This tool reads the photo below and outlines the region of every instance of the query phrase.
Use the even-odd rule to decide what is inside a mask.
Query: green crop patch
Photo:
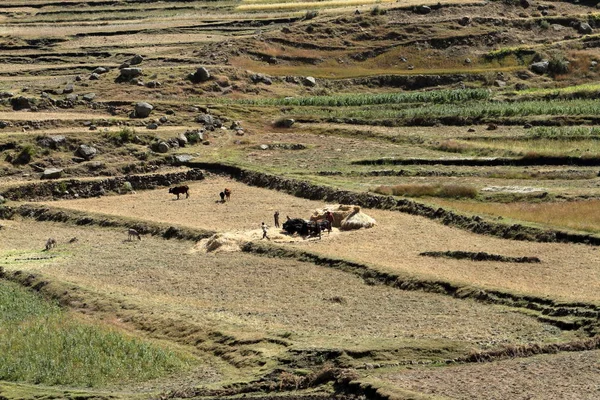
[[[39,296],[24,289],[13,283],[0,281],[0,380],[51,385],[72,385],[95,387],[117,382],[147,380],[186,369],[191,364],[191,358],[120,333],[107,327],[102,327],[83,321],[64,311],[55,303],[46,301]]]

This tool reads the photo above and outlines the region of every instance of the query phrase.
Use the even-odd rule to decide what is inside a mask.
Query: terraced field
[[[0,10],[0,399],[66,398],[125,399],[202,399],[251,397],[258,399],[576,399],[598,398],[600,221],[596,218],[600,196],[598,108],[598,13],[594,4],[547,1],[270,1],[6,0]],[[375,227],[300,236],[274,226],[273,216],[309,219],[317,209],[352,204],[377,221]],[[167,188],[188,185],[190,196],[176,199]],[[233,193],[229,202],[219,198],[226,187]],[[261,222],[266,222],[269,239],[262,238]]]

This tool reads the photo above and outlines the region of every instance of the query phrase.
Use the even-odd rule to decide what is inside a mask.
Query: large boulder
[[[593,31],[592,27],[587,23],[582,22],[578,25],[577,29],[580,34],[591,34]]]
[[[157,148],[157,152],[162,153],[166,153],[169,151],[170,147],[166,142],[162,141],[158,143]]]
[[[314,77],[308,76],[309,77],[304,77],[302,81],[303,85],[307,86],[312,87],[316,86],[316,80]]]
[[[212,126],[214,122],[214,118],[211,115],[207,114],[199,114],[196,118],[196,122],[201,123],[208,126]]]
[[[74,90],[74,85],[72,83],[68,83],[63,90],[63,94],[69,94],[73,92]]]
[[[106,68],[102,67],[98,67],[93,70],[93,73],[98,74],[103,74],[109,71]]]
[[[22,96],[18,96],[20,97],[14,97],[10,100],[12,108],[16,111],[24,109],[29,109],[32,107],[32,103],[30,99]]]
[[[152,105],[146,102],[138,102],[135,107],[134,115],[138,118],[145,118],[149,116],[153,109]]]
[[[550,63],[546,60],[542,60],[544,61],[537,62],[530,65],[530,68],[532,72],[539,74],[544,74],[548,72],[549,64]]]
[[[82,96],[82,99],[85,101],[91,102],[92,101],[95,99],[96,95],[95,93],[87,93]]]
[[[416,13],[421,14],[427,14],[431,13],[432,9],[428,6],[422,5],[420,6],[418,6],[414,9]]]
[[[122,81],[129,81],[132,79],[142,75],[143,72],[141,68],[124,68],[120,69],[120,74],[117,80]]]
[[[190,75],[190,79],[195,82],[203,82],[208,81],[211,77],[211,75],[209,71],[204,67],[199,67],[196,71],[195,73]]]
[[[136,65],[141,64],[144,60],[143,56],[137,54],[133,56],[128,62],[129,65]]]
[[[56,179],[61,177],[62,175],[63,169],[59,168],[49,168],[44,170],[41,176],[41,179]]]
[[[43,136],[37,140],[39,146],[47,148],[56,149],[60,146],[66,144],[66,137],[63,135],[52,135],[48,136]]]
[[[93,147],[88,145],[82,144],[77,149],[75,154],[85,159],[85,160],[89,160],[93,158],[97,153],[97,149]]]
[[[178,154],[173,156],[173,163],[176,164],[182,164],[186,163],[190,161],[194,158],[192,155],[186,154]]]

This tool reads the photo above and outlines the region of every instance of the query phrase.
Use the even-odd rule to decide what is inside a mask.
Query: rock
[[[162,116],[161,118],[160,116],[159,122],[162,124],[166,123],[167,121],[168,123],[168,118],[166,116]]]
[[[167,115],[175,115],[175,111],[171,109],[168,109],[166,112]]]
[[[41,179],[56,179],[61,177],[62,175],[63,169],[59,168],[49,168],[44,170],[41,176]]]
[[[29,109],[32,107],[31,100],[28,98],[21,96],[17,97],[14,97],[10,99],[10,101],[12,108],[16,111],[24,109]]]
[[[173,155],[173,162],[176,164],[181,164],[186,163],[190,161],[194,158],[192,155],[186,154],[176,154],[178,155]]]
[[[67,84],[63,90],[63,94],[68,94],[73,92],[74,90],[74,85],[72,84]]]
[[[37,141],[38,145],[41,147],[56,149],[60,146],[66,144],[66,137],[62,135],[52,135],[50,136],[44,136],[40,137]]]
[[[487,130],[491,131],[492,130],[497,130],[498,128],[498,126],[497,125],[492,123],[488,125]]]
[[[468,131],[470,133],[477,131],[473,128],[469,128]]]
[[[232,125],[231,123],[230,128],[232,130],[238,130],[242,129],[240,121],[232,121]]]
[[[207,114],[201,114],[196,117],[196,122],[201,123],[207,126],[212,126],[214,122],[214,118],[211,115]]]
[[[94,93],[86,93],[88,94],[84,94],[82,97],[83,100],[86,101],[90,102],[91,101],[96,97],[96,94]]]
[[[10,92],[5,91],[1,91],[3,92],[0,92],[0,99],[10,98],[14,96],[14,94]]]
[[[471,18],[467,16],[463,17],[458,21],[459,25],[463,26],[467,26],[467,25],[471,24]]]
[[[100,79],[100,75],[96,73],[92,73],[89,77],[89,80],[98,80]]]
[[[157,152],[162,153],[166,153],[169,151],[170,147],[166,142],[162,141],[158,143],[157,148]]]
[[[146,128],[152,130],[156,130],[158,128],[158,124],[154,123],[151,123],[147,125]]]
[[[525,123],[523,127],[525,129],[529,129],[533,127],[534,126],[530,123]]]
[[[506,87],[506,82],[501,80],[495,80],[494,84],[496,87],[500,87],[501,88]]]
[[[420,5],[422,6],[418,6],[414,9],[416,13],[424,15],[427,14],[431,13],[432,9],[428,6]]]
[[[578,25],[577,29],[580,34],[591,34],[593,31],[592,27],[587,23],[583,22],[582,22]]]
[[[80,82],[78,81],[82,81],[82,77],[78,75],[74,78],[76,80],[74,81]]]
[[[543,74],[547,72],[548,71],[549,63],[547,60],[542,60],[544,61],[537,62],[530,65],[530,69],[535,73],[539,74]]]
[[[142,56],[138,54],[135,55],[127,62],[131,65],[136,65],[141,64],[144,60],[143,56]]]
[[[597,61],[591,61],[590,65],[590,69],[591,68],[593,69],[597,67],[598,63]]]
[[[529,88],[528,85],[522,83],[518,83],[515,85],[515,89],[519,91],[526,90]]]
[[[0,204],[2,204],[6,203],[6,199],[2,196],[0,194]]]
[[[92,71],[94,72],[92,73],[99,74],[103,74],[109,71],[106,68],[102,67],[98,67]]]
[[[118,78],[117,79],[121,81],[128,81],[132,79],[142,75],[143,72],[141,68],[123,68],[121,69],[120,70],[120,74]]]
[[[316,86],[316,80],[314,77],[308,76],[309,77],[304,77],[302,81],[303,85],[310,87],[312,87]]]
[[[257,83],[263,83],[267,85],[271,85],[272,83],[272,79],[269,77],[263,74],[252,74],[250,77],[251,81],[256,84]]]
[[[204,67],[199,67],[194,74],[191,75],[191,80],[195,82],[203,82],[208,81],[211,77],[211,75],[209,71]]]
[[[466,58],[465,61],[466,64],[470,64],[472,62],[470,58]]]
[[[178,135],[177,139],[180,147],[185,147],[188,143],[188,139],[184,133],[182,133]]]
[[[76,94],[70,94],[66,96],[66,100],[71,101],[69,102],[73,102],[77,101],[78,97]]]
[[[0,120],[0,129],[3,129],[11,125],[10,124],[10,123],[5,121]]]
[[[260,149],[263,150],[268,150],[269,148],[269,146],[265,144],[261,145],[260,144]]]
[[[134,114],[136,118],[145,118],[149,116],[153,109],[152,105],[146,102],[138,102],[135,106]]]
[[[146,87],[151,88],[156,88],[161,86],[161,83],[155,80],[153,80],[146,83]]]
[[[130,63],[126,62],[123,62],[119,67],[119,69],[130,68],[131,64],[130,66]]]
[[[531,5],[530,1],[528,0],[520,0],[520,6],[525,9],[529,8]]]
[[[92,124],[92,125],[89,126],[89,130],[92,131],[93,131],[97,130],[97,126]]]
[[[93,158],[97,153],[97,149],[93,147],[88,145],[82,144],[77,149],[75,154],[87,160],[89,160]]]
[[[278,126],[289,128],[293,126],[295,122],[295,120],[290,118],[285,118],[287,119],[280,120],[278,124]]]

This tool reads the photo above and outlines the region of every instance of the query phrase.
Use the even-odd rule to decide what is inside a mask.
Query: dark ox
[[[283,224],[283,230],[292,235],[296,233],[303,237],[312,236],[317,236],[321,237],[321,232],[324,230],[329,230],[329,223],[326,221],[320,221],[316,222],[312,221],[307,221],[303,219],[295,218],[297,219],[290,219]]]
[[[169,193],[177,195],[177,199],[179,199],[180,194],[186,194],[186,198],[190,197],[189,196],[189,187],[184,185],[185,186],[180,186],[174,187],[169,189]]]

